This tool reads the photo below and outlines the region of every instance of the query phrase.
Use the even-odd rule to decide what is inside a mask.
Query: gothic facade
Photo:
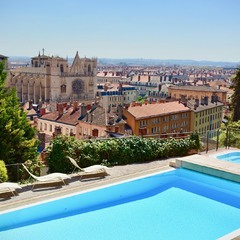
[[[95,97],[96,74],[97,58],[80,58],[77,52],[72,64],[69,66],[68,60],[60,57],[50,57],[43,54],[32,58],[30,67],[19,68],[10,70],[10,72],[7,83],[8,87],[16,87],[17,94],[21,102],[32,101],[36,104],[40,102],[72,101],[73,100],[89,100]]]

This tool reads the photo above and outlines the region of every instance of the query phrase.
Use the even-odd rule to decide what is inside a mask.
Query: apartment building
[[[78,139],[86,139],[91,138],[106,137],[108,136],[108,132],[112,132],[121,134],[125,134],[125,128],[126,122],[122,118],[122,110],[121,106],[117,108],[116,112],[112,111],[108,111],[95,103],[89,104],[85,104],[83,103],[79,105],[77,101],[74,101],[72,107],[65,103],[57,103],[57,111],[46,113],[44,107],[40,112],[41,116],[38,120],[37,128],[39,132],[44,133],[49,136],[53,136],[57,134],[62,134],[68,136],[74,136]]]
[[[97,84],[105,83],[109,83],[116,84],[120,82],[125,80],[126,78],[127,77],[123,75],[122,71],[102,71],[98,72],[96,77],[97,81],[96,80]]]
[[[209,101],[208,97],[205,97],[200,100],[198,99],[187,101],[187,105],[192,111],[192,124],[191,128],[195,131],[199,132],[200,133],[205,133],[209,132],[212,136],[216,135],[216,131],[220,128],[222,122],[223,114],[223,108],[224,104],[218,101],[217,102],[217,98],[212,97],[210,101]]]
[[[123,113],[126,118],[127,123],[131,128],[134,135],[145,135],[160,134],[175,133],[188,132],[192,131],[191,126],[191,109],[186,106],[178,101],[174,101],[176,102],[158,103],[150,104],[146,102],[142,104],[133,103],[130,107],[124,109]]]
[[[208,97],[208,99],[211,99],[212,96],[216,96],[218,97],[218,101],[222,102],[225,105],[227,102],[227,91],[217,88],[206,86],[177,86],[173,85],[168,87],[168,95],[172,98],[177,100],[184,96],[188,99],[201,99],[205,97]]]
[[[73,135],[71,136],[75,136],[78,138],[78,119],[81,113],[81,109],[78,108],[78,102],[73,102],[73,106],[69,106],[65,103],[58,103],[56,109],[57,107],[57,111],[50,112],[46,112],[46,108],[41,108],[40,111],[40,115],[41,115],[38,120],[37,128],[39,132],[44,133],[49,136],[53,136],[56,131],[59,133],[59,132],[64,135],[68,136]]]
[[[107,108],[110,106],[115,106],[128,104],[132,102],[132,101],[136,101],[137,97],[137,91],[135,87],[133,86],[128,85],[120,83],[118,84],[114,84],[107,83],[103,84],[99,84],[97,87],[96,95],[99,99],[99,103],[103,108]]]

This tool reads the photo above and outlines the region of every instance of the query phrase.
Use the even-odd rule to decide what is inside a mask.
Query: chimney
[[[76,111],[78,107],[78,103],[79,102],[75,101],[73,103],[73,111]]]
[[[109,116],[108,119],[108,123],[109,125],[113,125],[114,123],[114,116]]]
[[[199,99],[195,99],[195,103],[196,107],[199,107]]]
[[[204,100],[205,105],[208,105],[208,96],[206,96],[205,95]]]
[[[29,100],[29,108],[27,109],[31,110],[32,108],[33,101],[31,100]]]
[[[122,91],[122,83],[119,83],[119,88],[118,86],[119,91]]]
[[[90,104],[89,103],[86,107],[86,111],[88,111],[92,109],[92,105]]]
[[[82,103],[81,108],[81,113],[80,117],[84,117],[85,116],[87,112],[86,107],[84,103]]]
[[[118,105],[117,110],[118,118],[121,119],[122,119],[122,114],[123,112],[122,105]]]
[[[46,114],[46,108],[41,108],[40,111],[40,116],[44,116],[42,115]]]
[[[58,107],[58,113],[59,117],[63,115],[63,112],[64,108],[62,104],[59,104]]]
[[[136,101],[132,101],[131,106],[134,107],[136,106]]]
[[[104,91],[107,91],[108,89],[108,87],[105,83],[104,87]]]
[[[187,100],[185,95],[181,95],[181,99],[180,102],[185,106],[187,106]]]
[[[215,95],[212,95],[211,98],[211,103],[214,103],[215,101]]]

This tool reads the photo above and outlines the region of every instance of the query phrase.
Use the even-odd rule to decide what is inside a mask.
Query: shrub
[[[60,172],[69,173],[73,171],[73,167],[68,159],[69,156],[74,158],[82,168],[95,164],[120,165],[135,163],[145,162],[168,157],[179,156],[184,156],[192,149],[198,149],[200,143],[199,136],[195,134],[195,135],[186,139],[159,139],[135,137],[114,139],[96,140],[85,141],[83,140],[77,140],[74,138],[60,135],[53,140],[51,145],[47,150],[47,157],[49,168],[49,172]]]
[[[0,160],[0,182],[6,182],[8,179],[7,169],[3,160]]]

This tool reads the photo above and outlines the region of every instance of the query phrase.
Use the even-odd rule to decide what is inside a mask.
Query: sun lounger
[[[70,161],[74,167],[73,173],[76,169],[78,169],[78,173],[80,177],[80,180],[84,178],[89,178],[104,177],[109,174],[105,171],[109,168],[108,167],[100,165],[93,165],[85,168],[81,168],[73,158],[69,157],[68,157]]]
[[[36,179],[36,181],[33,185],[32,189],[34,188],[36,184],[43,183],[56,183],[63,182],[64,185],[66,185],[65,180],[70,178],[67,174],[59,173],[53,173],[42,176],[36,176],[29,171],[27,167],[23,164],[22,164],[24,168],[35,181]]]
[[[16,189],[21,189],[21,187],[18,183],[6,182],[2,182],[4,183],[0,183],[0,193],[3,194],[1,193],[6,193],[11,192],[13,196],[17,195]]]

